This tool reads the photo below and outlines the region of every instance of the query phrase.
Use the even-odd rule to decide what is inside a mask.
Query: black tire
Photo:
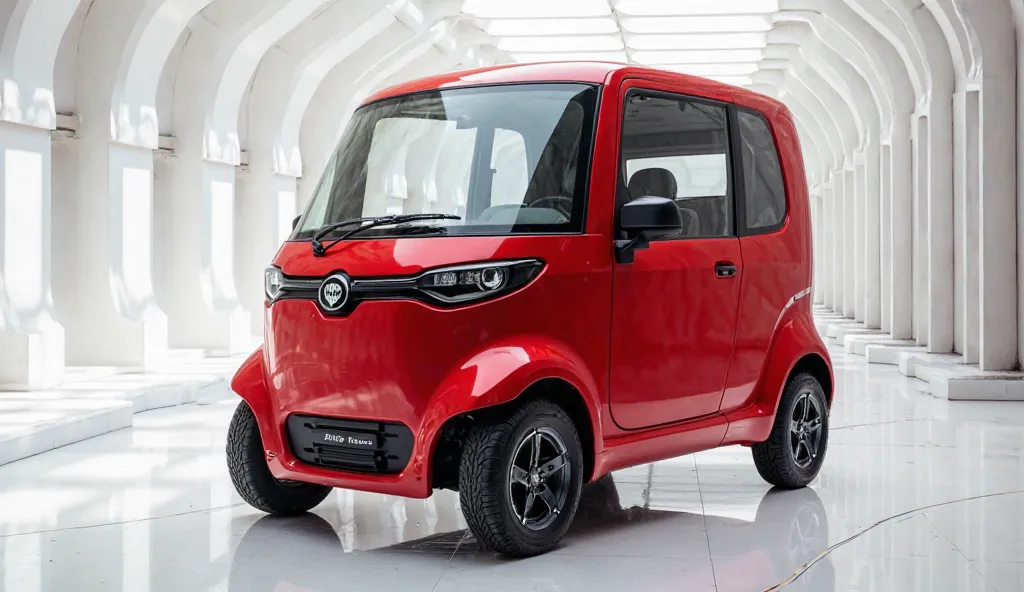
[[[482,420],[472,427],[466,437],[459,473],[459,488],[461,508],[470,530],[481,544],[499,553],[519,557],[533,556],[549,551],[562,539],[572,521],[579,503],[584,465],[578,433],[569,415],[560,407],[547,400],[534,400],[524,404],[505,416]],[[513,501],[513,490],[526,492],[525,486],[516,482],[513,489],[512,466],[517,454],[539,428],[546,439],[555,433],[564,445],[567,469],[559,469],[557,483],[553,475],[550,486],[545,482],[540,488],[549,488],[562,501],[560,510],[547,518],[551,521],[545,527],[540,520],[537,529],[523,525]],[[554,459],[538,463],[551,468]],[[523,515],[529,515],[530,510],[524,506]]]
[[[793,489],[806,486],[816,477],[824,461],[827,449],[829,420],[827,402],[823,389],[815,377],[806,373],[800,373],[790,378],[782,395],[771,433],[767,441],[752,446],[752,454],[756,468],[765,481],[780,488]],[[810,409],[817,408],[820,419],[820,438],[812,443],[816,449],[813,455],[805,456],[810,452],[807,447],[799,459],[794,451],[795,441],[790,429],[796,424],[798,429],[801,422],[794,419],[794,412],[803,410],[802,401],[814,399]]]
[[[273,515],[290,516],[302,514],[315,507],[329,495],[333,488],[315,484],[278,480],[271,473],[268,467],[256,418],[246,402],[241,401],[232,418],[227,435],[226,454],[228,468],[234,487],[243,500],[253,507]]]

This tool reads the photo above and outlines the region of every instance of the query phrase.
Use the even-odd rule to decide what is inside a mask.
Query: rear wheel
[[[514,556],[531,556],[549,551],[560,541],[569,527],[578,506],[582,484],[583,463],[579,436],[571,419],[561,407],[544,400],[535,400],[522,405],[506,417],[482,421],[471,428],[464,445],[459,474],[460,503],[469,528],[479,542],[497,552]]]
[[[307,483],[279,480],[272,475],[268,467],[256,418],[246,402],[241,401],[232,418],[228,431],[226,451],[228,468],[235,489],[248,504],[267,513],[283,516],[302,514],[315,507],[327,497],[331,491],[330,487]]]
[[[806,486],[816,477],[824,461],[828,438],[828,408],[823,389],[815,377],[806,373],[800,373],[790,378],[781,398],[772,431],[767,441],[752,446],[752,455],[759,474],[769,483],[779,487],[792,489]]]

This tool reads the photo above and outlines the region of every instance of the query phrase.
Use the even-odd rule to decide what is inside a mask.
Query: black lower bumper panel
[[[286,426],[293,454],[302,462],[327,468],[356,472],[389,474],[401,472],[409,462],[413,445],[413,435],[410,429],[402,424],[328,418],[303,415],[292,415],[287,418]]]

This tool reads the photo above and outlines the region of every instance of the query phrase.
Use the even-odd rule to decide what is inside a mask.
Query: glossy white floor
[[[746,448],[729,448],[622,471],[589,487],[573,529],[555,553],[514,562],[483,551],[465,532],[456,495],[444,491],[425,501],[338,491],[306,518],[271,519],[239,502],[224,469],[223,438],[235,401],[151,411],[137,415],[133,427],[0,467],[0,589],[4,592],[88,592],[102,590],[140,592],[375,590],[410,592],[436,590],[539,591],[685,590],[756,591],[768,589],[827,591],[1024,591],[1024,403],[945,402],[921,393],[893,367],[868,366],[862,359],[835,352],[838,396],[832,417],[831,445],[823,472],[811,489],[774,493],[759,479]]]

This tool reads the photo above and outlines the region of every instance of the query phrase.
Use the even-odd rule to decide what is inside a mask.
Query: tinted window
[[[785,188],[778,155],[772,134],[766,120],[758,114],[744,110],[738,110],[738,116],[743,164],[745,207],[745,224],[748,229],[771,229],[781,224],[786,217],[786,205]]]
[[[730,173],[727,152],[728,144],[727,112],[725,107],[682,97],[659,95],[630,94],[627,99],[623,124],[622,149],[623,169],[630,199],[648,196],[666,197],[674,200],[683,215],[685,237],[713,237],[729,235],[731,230],[731,201],[729,195]]]

